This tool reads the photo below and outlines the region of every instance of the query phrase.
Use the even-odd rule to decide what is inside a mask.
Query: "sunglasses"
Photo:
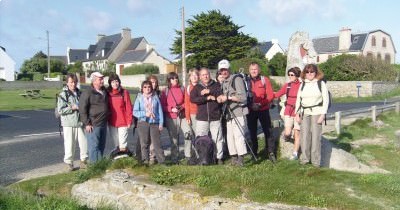
[[[296,75],[292,74],[288,74],[288,76],[292,76],[291,77]]]
[[[306,71],[307,74],[315,73],[315,71]]]
[[[152,88],[149,86],[143,86],[143,88]]]

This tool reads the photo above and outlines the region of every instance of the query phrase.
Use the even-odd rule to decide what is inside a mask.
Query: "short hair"
[[[71,78],[76,84],[78,82],[78,78],[77,78],[76,74],[70,73],[68,73],[66,77],[66,81],[67,83],[69,78]]]
[[[323,72],[320,70],[316,64],[307,64],[304,68],[302,72],[301,73],[301,77],[304,81],[306,74],[307,71],[312,71],[316,72],[315,78],[318,78],[316,79],[321,80],[324,76]]]
[[[151,82],[152,78],[153,79],[156,81],[156,85],[154,90],[157,91],[159,90],[159,84],[158,77],[155,75],[149,75],[147,78],[147,80]]]
[[[178,74],[174,72],[170,72],[169,74],[168,72],[167,79],[167,86],[170,87],[171,85],[170,79],[171,81],[171,79],[176,77],[177,79],[178,77],[178,85],[179,83],[179,78]]]
[[[300,77],[301,71],[299,67],[293,67],[288,70],[288,75],[290,72],[295,73],[293,74],[297,77]]]
[[[141,87],[141,93],[143,93],[143,89],[144,85],[149,85],[152,93],[153,89],[151,81],[147,80],[146,80],[142,82]]]

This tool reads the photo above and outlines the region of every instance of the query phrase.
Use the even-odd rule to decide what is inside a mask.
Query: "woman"
[[[167,76],[167,86],[161,94],[161,103],[163,108],[166,124],[171,142],[171,158],[172,162],[177,163],[179,159],[179,133],[184,129],[184,133],[189,130],[187,125],[186,120],[182,120],[184,117],[185,110],[184,109],[184,89],[180,86],[179,81],[178,75],[174,72],[170,72]]]
[[[185,118],[190,130],[189,132],[185,133],[185,158],[189,159],[191,155],[191,141],[190,136],[186,136],[187,135],[192,134],[192,136],[196,137],[195,131],[196,125],[197,105],[191,102],[190,99],[190,93],[193,89],[198,83],[199,79],[199,73],[197,69],[190,69],[189,72],[189,85],[186,87],[185,92],[184,102],[185,114]]]
[[[108,122],[110,135],[117,148],[117,153],[125,154],[129,152],[127,145],[128,131],[132,123],[132,104],[130,98],[129,92],[121,87],[121,82],[119,76],[116,74],[112,74],[109,76],[108,83],[109,85],[107,90],[109,97],[108,101],[110,114]]]
[[[147,80],[151,82],[152,86],[152,90],[153,94],[159,98],[161,93],[159,89],[159,84],[157,76],[153,75],[149,75],[147,78]],[[154,147],[152,143],[150,145],[150,164],[154,164],[156,159],[155,153],[154,151]]]
[[[73,162],[75,154],[75,147],[77,140],[79,145],[80,151],[80,159],[81,161],[80,168],[86,168],[87,161],[88,157],[88,153],[87,140],[83,129],[83,125],[79,118],[79,110],[78,106],[79,102],[79,98],[81,93],[77,87],[78,77],[74,74],[68,74],[66,80],[67,78],[67,83],[63,90],[59,95],[57,101],[57,109],[61,119],[61,126],[63,127],[64,147],[64,162],[67,164],[68,170],[72,171],[74,169]]]
[[[141,93],[139,93],[134,103],[134,107],[133,112],[138,119],[137,132],[138,132],[141,148],[141,159],[145,165],[149,165],[150,154],[149,150],[150,144],[153,144],[155,155],[159,164],[164,163],[165,159],[163,150],[161,149],[160,134],[163,128],[163,121],[164,123],[162,108],[159,98],[153,94],[152,85],[150,81],[143,81],[141,87]]]
[[[279,98],[285,95],[287,100],[284,103],[284,107],[283,119],[285,124],[284,137],[287,142],[291,139],[292,129],[293,129],[294,142],[294,146],[292,156],[289,158],[292,160],[298,160],[298,153],[300,141],[300,125],[295,119],[296,114],[295,109],[297,94],[301,83],[299,79],[301,71],[299,67],[294,67],[288,70],[289,82],[284,85],[279,91],[274,93],[274,98]]]
[[[302,155],[300,157],[300,164],[306,164],[310,162],[316,167],[320,167],[321,161],[321,142],[322,122],[323,122],[328,109],[329,97],[327,88],[325,82],[322,82],[323,74],[315,64],[307,64],[304,68],[301,74],[301,78],[303,79],[303,83],[298,91],[295,110],[296,110],[296,121],[301,124],[300,133]]]

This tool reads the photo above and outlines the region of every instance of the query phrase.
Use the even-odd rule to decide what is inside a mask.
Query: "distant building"
[[[274,54],[280,53],[285,54],[284,50],[282,48],[279,44],[277,39],[273,39],[270,41],[266,42],[262,42],[257,45],[257,46],[263,55],[265,55],[265,58],[269,60],[270,60],[276,55]]]
[[[344,28],[339,31],[339,36],[331,36],[321,37],[313,39],[313,45],[317,54],[317,63],[322,63],[332,57],[343,54],[348,54],[361,55],[386,61],[387,62],[393,64],[395,63],[396,50],[391,35],[381,30],[375,30],[367,32],[361,33],[352,33],[350,28]]]
[[[155,49],[142,37],[135,38],[131,39],[131,30],[128,28],[124,28],[121,33],[107,36],[101,34],[97,35],[97,43],[95,44],[89,45],[88,49],[67,49],[68,57],[68,65],[82,60],[82,65],[85,72],[89,70],[98,70],[102,71],[106,70],[111,63],[116,63],[116,73],[120,74],[123,68],[133,65],[144,64],[152,64],[158,66],[161,73],[166,72],[166,64],[170,64],[170,61],[157,53]]]
[[[6,49],[5,48],[0,46],[0,79],[3,79],[7,81],[14,81],[15,79],[15,68],[16,62],[6,53]]]

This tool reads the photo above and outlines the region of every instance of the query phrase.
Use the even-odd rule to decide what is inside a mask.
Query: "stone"
[[[298,68],[303,69],[306,64],[314,63],[315,65],[316,61],[317,54],[313,46],[313,42],[309,38],[309,36],[307,32],[303,32],[297,31],[291,37],[289,41],[288,51],[287,56],[287,67],[285,76],[286,74],[287,76],[287,71],[291,68],[296,67],[300,67]]]

